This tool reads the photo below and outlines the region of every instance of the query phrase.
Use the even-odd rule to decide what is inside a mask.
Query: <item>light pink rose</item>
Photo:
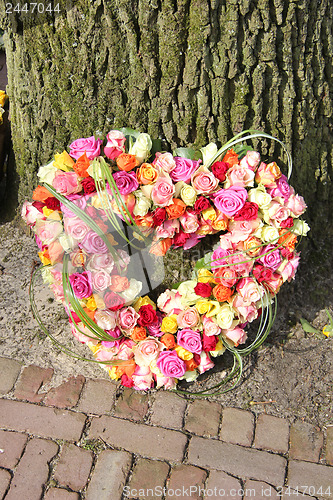
[[[116,326],[116,313],[107,309],[103,310],[96,310],[95,314],[94,319],[97,325],[101,328],[105,330],[114,330]]]
[[[292,279],[294,279],[299,263],[300,258],[300,254],[297,254],[291,259],[287,261],[285,259],[280,266],[277,271],[282,277],[284,282],[288,279],[288,283]]]
[[[258,315],[258,311],[257,307],[253,304],[245,301],[244,300],[242,296],[238,294],[236,294],[232,304],[238,315],[241,322],[245,323],[246,322],[251,322],[255,319],[256,319]]]
[[[287,204],[286,202],[286,207],[290,209],[290,210],[294,216],[294,217],[298,217],[304,213],[307,207],[307,205],[306,205],[303,197],[296,194],[296,195],[292,194],[289,198]]]
[[[162,153],[158,152],[157,151],[155,161],[154,159],[153,164],[158,170],[162,170],[165,172],[170,173],[175,168],[176,164],[174,159],[171,153],[165,152],[167,153]]]
[[[133,307],[129,306],[128,307],[124,307],[118,311],[117,317],[118,323],[120,327],[126,330],[129,330],[133,328],[137,323],[137,321],[140,316],[135,310]]]
[[[247,336],[246,332],[241,328],[240,327],[236,327],[236,328],[228,330],[224,330],[224,333],[225,337],[233,342],[235,346],[245,343]]]
[[[208,336],[216,336],[220,334],[221,333],[221,329],[210,317],[209,319],[206,315],[202,316],[203,330],[204,334]]]
[[[282,221],[286,220],[290,215],[290,210],[276,201],[272,201],[268,207],[267,211],[269,216],[270,222],[274,223],[278,226],[280,226]]]
[[[198,330],[193,330],[189,328],[183,328],[182,330],[178,330],[177,335],[177,344],[187,350],[193,353],[200,354],[202,351],[202,341],[200,333]]]
[[[114,267],[114,260],[111,254],[109,253],[101,254],[95,253],[97,254],[93,254],[89,261],[87,265],[87,269],[91,271],[98,271],[103,270],[107,272],[107,273],[111,273]]]
[[[176,183],[180,181],[189,182],[189,181],[194,173],[199,167],[201,160],[197,161],[181,157],[175,157],[175,161],[176,165],[172,171],[170,175],[173,181]]]
[[[160,239],[169,238],[173,238],[176,232],[179,232],[180,223],[178,219],[170,219],[172,220],[167,220],[161,225],[156,228],[156,236]]]
[[[229,188],[230,186],[247,187],[254,185],[254,179],[255,175],[253,170],[246,166],[236,164],[229,168],[227,172],[227,179],[224,186],[225,188]]]
[[[107,144],[104,148],[104,153],[106,157],[113,160],[117,158],[121,153],[125,152],[124,146],[126,139],[123,133],[117,130],[112,130],[106,135],[107,140]]]
[[[151,388],[153,381],[153,376],[151,371],[149,367],[142,366],[136,366],[136,368],[133,374],[132,378],[134,382],[134,384],[133,389],[138,390],[148,390]]]
[[[85,264],[87,259],[87,255],[83,250],[79,249],[76,250],[70,253],[71,262],[74,267],[83,267]]]
[[[164,207],[172,204],[172,199],[175,192],[175,186],[169,176],[159,176],[156,181],[151,192],[151,198],[153,202],[156,206]]]
[[[45,219],[45,217],[42,212],[41,212],[36,208],[35,208],[31,202],[25,201],[22,206],[21,215],[28,226],[32,227],[36,223],[37,219]]]
[[[121,341],[120,348],[117,354],[117,359],[126,361],[131,359],[134,357],[133,348],[134,344],[135,346],[135,342],[129,339],[125,339]]]
[[[199,314],[196,308],[194,307],[188,307],[188,308],[181,312],[177,315],[177,322],[179,327],[182,328],[187,328],[185,327],[191,328],[197,326],[199,322],[200,318]]]
[[[74,337],[82,343],[86,343],[91,340],[90,338],[79,331],[73,323],[71,323],[71,330]],[[80,327],[81,330],[83,325],[83,324],[81,322]]]
[[[179,314],[184,308],[181,302],[181,294],[174,290],[167,290],[158,296],[157,305],[160,310],[168,315],[175,314]]]
[[[61,221],[45,220],[37,219],[35,226],[35,231],[38,238],[42,241],[43,245],[48,245],[57,239],[59,235],[63,232],[63,227]]]
[[[111,284],[111,279],[110,274],[103,270],[99,270],[101,271],[92,272],[92,284],[95,291],[100,292],[101,292],[107,289]]]
[[[55,175],[52,185],[57,192],[65,196],[73,193],[77,193],[81,191],[82,187],[75,172],[65,172],[58,170]]]
[[[120,249],[117,252],[119,258],[118,262],[119,266],[123,269],[127,268],[130,262],[130,257],[127,253],[126,251]]]
[[[81,242],[82,247],[87,253],[92,254],[96,253],[101,254],[107,254],[108,252],[108,248],[106,244],[102,238],[98,234],[91,230],[90,230]]]
[[[55,283],[54,284],[50,284],[50,287],[52,290],[56,300],[64,303],[64,297],[63,286]]]
[[[209,356],[205,351],[202,351],[200,355],[200,359],[201,359],[199,366],[198,365],[197,369],[199,372],[201,374],[211,369],[215,366],[214,363]]]
[[[100,139],[96,139],[92,136],[88,138],[82,138],[78,139],[70,144],[69,149],[70,147],[70,156],[77,160],[79,158],[85,153],[90,161],[100,155],[100,147],[103,141]]]
[[[155,360],[158,356],[161,351],[165,348],[164,344],[159,341],[153,337],[148,337],[141,341],[135,346],[133,348],[134,355],[135,361],[140,367],[145,366],[149,366],[151,362]]]
[[[246,253],[239,252],[241,253],[234,255],[228,257],[227,261],[228,263],[235,271],[240,277],[245,277],[249,275],[252,269],[254,264],[252,260],[251,261]]]
[[[81,241],[86,235],[89,231],[90,230],[86,223],[82,221],[79,217],[73,217],[67,218],[68,217],[64,218],[64,227],[66,232],[73,238],[78,241]]]
[[[196,215],[191,213],[185,212],[184,215],[180,216],[179,220],[185,233],[194,233],[199,228],[200,224],[197,216]]]
[[[258,227],[260,223],[260,219],[254,220],[230,221],[229,228],[230,233],[228,236],[231,243],[235,243],[236,244],[241,241],[245,241]]]
[[[212,193],[218,186],[219,182],[213,173],[208,170],[204,171],[200,171],[193,174],[191,181],[193,188],[198,192],[196,193],[207,194]]]
[[[176,387],[176,379],[172,377],[167,377],[163,375],[155,374],[156,384],[156,388],[164,387],[164,389],[169,390],[175,389]]]
[[[248,277],[247,278],[243,278],[237,283],[236,289],[240,295],[241,295],[245,302],[251,303],[255,303],[260,300],[264,293],[264,289],[252,278]]]
[[[95,357],[98,361],[109,361],[114,360],[116,356],[119,349],[119,347],[118,346],[107,348],[103,346],[96,352]]]
[[[258,152],[254,151],[248,151],[246,155],[244,156],[240,162],[240,165],[249,168],[254,171],[255,171],[258,166],[260,162],[260,155]]]

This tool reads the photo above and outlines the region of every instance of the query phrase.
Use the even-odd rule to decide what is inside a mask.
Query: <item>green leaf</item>
[[[130,128],[125,127],[118,129],[121,132],[127,137],[131,136],[135,138],[136,140],[140,133],[140,132]]]
[[[162,147],[162,143],[161,139],[153,139],[152,142],[151,156],[154,160],[156,152],[161,152]]]
[[[194,159],[196,154],[196,150],[193,148],[176,148],[173,152],[173,156],[180,157],[193,160]]]
[[[172,284],[171,288],[174,289],[178,289],[179,285],[180,287],[181,282],[176,283]]]
[[[236,144],[234,148],[233,149],[238,156],[239,160],[240,160],[245,156],[248,151],[253,151],[253,148],[245,145],[241,143],[240,144]]]
[[[303,318],[300,318],[300,320],[302,327],[305,332],[312,333],[321,333],[318,329],[314,328],[308,321]]]

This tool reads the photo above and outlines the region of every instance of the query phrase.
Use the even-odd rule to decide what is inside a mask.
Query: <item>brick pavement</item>
[[[82,376],[72,377],[57,387],[47,391],[45,385],[52,379],[53,371],[35,366],[24,366],[7,358],[0,358],[0,496],[7,500],[126,500],[219,499],[230,498],[238,500],[271,498],[284,500],[297,498],[333,498],[333,427],[320,429],[307,422],[288,420],[263,413],[256,415],[248,410],[224,407],[218,403],[205,400],[185,400],[174,393],[159,391],[146,394],[135,392],[112,381],[86,379]]]

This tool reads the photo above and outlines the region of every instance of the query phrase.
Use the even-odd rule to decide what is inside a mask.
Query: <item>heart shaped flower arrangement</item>
[[[92,137],[74,141],[70,146],[70,151],[55,155],[55,159],[38,170],[40,184],[33,193],[33,202],[24,202],[21,215],[35,234],[42,266],[39,271],[67,312],[73,335],[92,350],[94,359],[84,358],[101,364],[109,373],[112,379],[120,379],[123,385],[139,390],[162,387],[175,390],[178,380],[192,381],[214,366],[213,359],[228,350],[235,358],[230,374],[211,390],[201,392],[205,395],[222,391],[219,387],[232,379],[238,381],[242,371],[242,358],[261,345],[270,331],[274,318],[276,295],[283,283],[294,278],[300,256],[295,249],[298,236],[305,235],[309,228],[300,218],[306,208],[303,198],[294,192],[276,162],[264,163],[257,152],[242,144],[244,140],[263,137],[278,140],[266,134],[251,130],[239,134],[218,150],[213,142],[198,152],[183,147],[171,153],[162,151],[159,141],[152,141],[148,134],[141,134],[130,129],[112,130],[107,136],[102,153],[103,140]],[[191,278],[161,293],[155,302],[147,295],[142,296],[145,287],[138,277],[138,258],[134,263],[135,278],[129,276],[135,247],[139,253],[148,250],[157,257],[182,247],[186,250],[196,245],[204,236],[219,233],[219,243],[205,253],[204,257],[197,262]],[[37,271],[31,283],[31,302],[34,314],[42,329],[56,342],[55,337],[47,331],[39,315],[33,293]],[[250,336],[246,345],[248,325],[258,318],[259,325],[256,334]],[[291,174],[291,159],[287,152],[289,169]],[[142,274],[149,282],[149,271]]]

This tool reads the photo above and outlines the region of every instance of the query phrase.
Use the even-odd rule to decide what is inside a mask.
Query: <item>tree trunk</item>
[[[52,16],[34,14],[20,21],[1,14],[7,56],[13,142],[20,182],[19,201],[29,196],[36,181],[36,171],[39,166],[48,162],[56,151],[61,152],[72,140],[123,126],[129,126],[166,140],[169,147],[188,145],[202,146],[212,140],[222,144],[235,133],[248,128],[260,129],[283,140],[292,154],[294,163],[292,183],[310,205],[306,217],[312,227],[312,240],[333,238],[331,219],[332,209],[332,101],[333,96],[332,63],[333,41],[332,31],[333,5],[330,0],[131,0],[77,0],[71,6],[64,0],[59,2],[60,13]],[[264,155],[285,160],[277,145],[262,141],[259,146]]]

